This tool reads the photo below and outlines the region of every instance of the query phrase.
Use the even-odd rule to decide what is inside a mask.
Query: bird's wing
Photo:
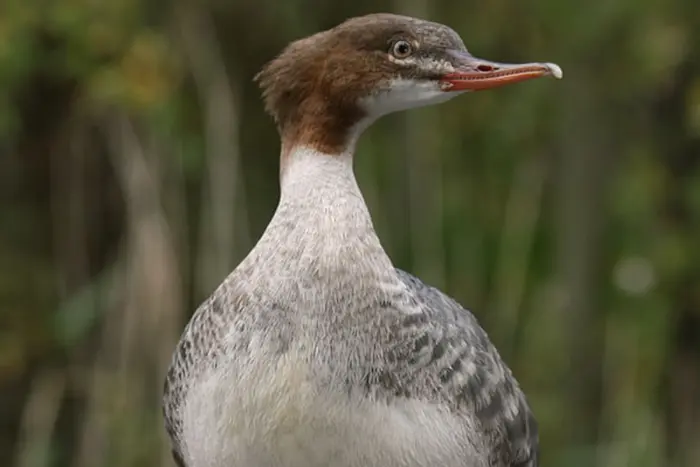
[[[231,310],[241,310],[246,304],[242,302],[245,297],[234,294],[226,294],[217,291],[200,305],[185,328],[174,352],[172,359],[164,384],[162,407],[166,430],[171,440],[173,457],[178,467],[186,467],[182,450],[182,416],[181,411],[190,382],[196,378],[196,372],[202,371],[202,361],[212,361],[220,350],[221,334],[228,328],[221,323],[227,313],[231,315]]]
[[[446,294],[403,271],[397,270],[398,275],[407,288],[413,312],[403,324],[411,329],[406,335],[413,335],[409,345],[397,349],[396,360],[408,363],[404,370],[413,374],[406,381],[419,379],[430,382],[435,392],[441,395],[454,411],[463,413],[477,420],[482,428],[484,436],[492,446],[490,465],[502,467],[536,467],[538,463],[538,433],[536,421],[517,382],[474,316]]]

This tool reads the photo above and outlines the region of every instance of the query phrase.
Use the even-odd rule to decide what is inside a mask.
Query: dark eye
[[[398,40],[392,45],[391,52],[394,57],[401,59],[408,57],[413,51],[413,47],[408,41],[404,40]]]

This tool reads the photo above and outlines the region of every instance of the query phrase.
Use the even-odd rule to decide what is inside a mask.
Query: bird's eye
[[[408,41],[404,40],[398,40],[392,45],[391,52],[394,57],[401,59],[408,57],[413,51],[413,47]]]

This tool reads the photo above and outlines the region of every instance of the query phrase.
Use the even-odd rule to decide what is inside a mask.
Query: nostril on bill
[[[477,70],[481,72],[489,72],[494,71],[498,68],[491,65],[483,64],[481,64],[477,66]]]

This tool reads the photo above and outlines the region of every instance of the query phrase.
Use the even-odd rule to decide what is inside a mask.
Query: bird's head
[[[263,90],[267,110],[276,120],[284,136],[291,134],[302,137],[322,132],[328,146],[343,145],[354,128],[363,127],[380,116],[397,111],[443,102],[467,91],[484,90],[548,75],[561,79],[562,71],[556,64],[548,63],[503,64],[476,58],[469,53],[459,35],[449,27],[441,24],[393,14],[374,14],[350,19],[333,28],[292,43],[276,58],[266,65],[256,78]]]

